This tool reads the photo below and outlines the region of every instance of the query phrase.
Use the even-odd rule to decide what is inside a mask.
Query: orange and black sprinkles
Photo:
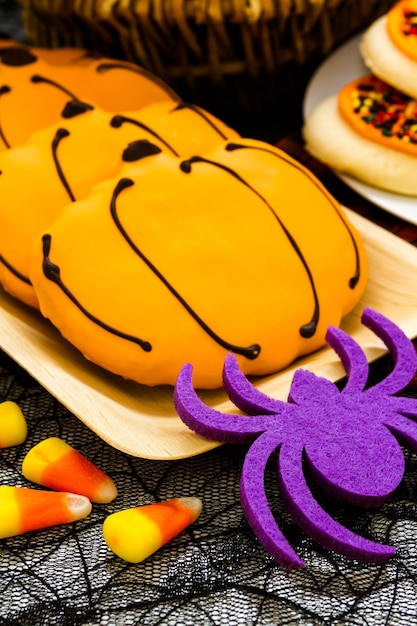
[[[395,47],[410,59],[417,62],[417,0],[402,0],[394,5],[388,13],[386,23],[387,32]]]
[[[353,81],[343,88],[339,94],[339,107],[346,120],[361,134],[367,138],[391,147],[417,156],[417,102],[413,99],[374,76],[370,75]]]
[[[405,6],[402,11],[403,21],[401,25],[401,31],[403,35],[407,37],[412,36],[417,36],[417,11]]]

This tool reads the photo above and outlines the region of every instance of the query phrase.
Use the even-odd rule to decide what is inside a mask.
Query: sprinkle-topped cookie
[[[360,50],[363,62],[371,73],[413,98],[417,98],[417,0],[402,0],[393,6],[391,10],[373,22],[365,32],[360,43]]]
[[[396,4],[387,14],[387,31],[395,46],[407,56],[417,62],[417,0],[405,0]]]
[[[373,75],[369,75],[358,78],[344,87],[339,94],[339,107],[344,117],[354,128],[358,132],[365,137],[389,147],[409,153],[417,156],[417,102]]]

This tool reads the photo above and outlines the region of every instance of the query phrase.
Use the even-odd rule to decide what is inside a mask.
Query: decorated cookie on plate
[[[174,384],[182,365],[190,360],[195,366],[195,384],[201,388],[220,387],[224,357],[229,351],[235,354],[244,372],[258,375],[277,372],[298,357],[323,347],[328,324],[338,325],[360,300],[367,283],[367,262],[363,244],[341,207],[310,172],[283,152],[266,143],[248,139],[224,142],[197,157],[177,158],[148,143],[149,152],[142,151],[143,163],[126,164],[118,176],[96,185],[86,199],[68,204],[36,243],[30,266],[30,278],[43,313],[88,359],[117,374],[147,385]]]
[[[9,293],[31,306],[37,307],[37,299],[29,278],[29,261],[32,247],[44,229],[50,225],[68,202],[82,199],[88,194],[94,184],[106,178],[115,176],[124,162],[137,163],[142,167],[144,162],[141,157],[149,141],[159,153],[162,149],[173,156],[186,155],[210,149],[227,138],[238,138],[238,134],[212,115],[200,108],[180,102],[165,101],[157,102],[137,111],[114,114],[81,101],[71,100],[65,105],[60,122],[37,131],[22,145],[0,152],[0,282]]]
[[[332,168],[376,187],[400,194],[417,197],[417,101],[373,75],[369,74],[358,78],[348,84],[336,94],[327,98],[317,105],[306,120],[303,130],[307,150],[314,156]]]
[[[412,97],[417,99],[417,0],[401,0],[386,14],[374,22],[366,31],[361,41],[360,50],[364,62],[371,72],[386,82]]]
[[[13,43],[0,45],[0,151],[23,144],[34,131],[61,121],[64,108],[69,100],[84,100],[95,104],[105,110],[116,112],[127,110],[137,110],[157,101],[179,102],[180,98],[171,88],[158,78],[137,65],[122,61],[117,61],[92,54],[86,50],[68,48],[63,50],[49,51],[18,45]]]

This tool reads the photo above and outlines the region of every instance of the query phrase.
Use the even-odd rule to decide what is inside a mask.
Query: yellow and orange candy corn
[[[201,512],[202,506],[200,499],[193,497],[185,497],[128,509],[114,513],[107,517],[103,525],[103,537],[108,547],[118,556],[128,562],[137,563],[144,560],[177,535],[198,518]]]
[[[61,439],[57,437],[51,437],[42,441],[31,449],[23,460],[22,469],[23,474],[28,480],[57,491],[65,491],[79,494],[87,497],[91,502],[100,503],[110,503],[117,495],[117,489],[112,479],[92,462]]]
[[[19,445],[24,442],[27,436],[27,424],[24,416],[19,406],[15,402],[9,401],[0,402],[0,448],[4,448]]]
[[[0,486],[0,539],[19,535],[31,531],[76,521],[84,518],[91,512],[92,504],[86,497],[75,494],[60,492],[53,492],[23,487],[5,486]]]

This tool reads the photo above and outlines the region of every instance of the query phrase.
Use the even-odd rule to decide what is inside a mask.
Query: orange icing
[[[23,145],[0,152],[0,281],[8,292],[33,307],[37,307],[37,299],[28,277],[31,248],[43,230],[50,225],[69,201],[82,199],[90,192],[92,185],[104,179],[115,176],[124,162],[131,162],[135,160],[143,142],[152,142],[156,151],[163,150],[172,155],[189,155],[202,150],[208,150],[226,138],[237,138],[238,134],[213,116],[199,108],[170,101],[155,103],[137,111],[115,114],[90,106],[85,108],[75,102],[66,107],[74,109],[73,114],[57,124],[49,126],[36,132]],[[147,160],[141,160],[141,165]]]
[[[84,51],[67,49],[56,54],[14,44],[0,47],[0,201],[0,280],[9,292],[35,307],[39,303],[42,312],[90,360],[119,375],[147,385],[174,384],[185,361],[193,362],[196,387],[221,387],[224,358],[228,351],[237,354],[241,370],[248,374],[270,374],[324,345],[328,325],[336,325],[357,304],[367,284],[367,263],[362,243],[337,203],[307,169],[267,143],[244,139],[203,110],[185,105],[165,84],[132,64],[94,57]]]
[[[180,102],[180,98],[160,79],[134,64],[93,55],[85,50],[68,48],[61,50],[43,50],[12,43],[0,45],[0,151],[24,143],[34,131],[63,120],[62,112],[67,102],[74,99],[92,102],[105,110],[116,112],[140,109],[156,101]]]
[[[359,133],[364,137],[388,147],[416,156],[417,152],[417,102],[413,99],[372,75],[368,75],[359,78],[346,85],[339,93],[338,99],[340,111],[348,123]]]
[[[387,31],[391,39],[397,48],[412,60],[417,61],[417,0],[402,0],[393,7],[387,14]]]
[[[366,256],[359,238],[342,213],[339,206],[311,173],[284,153],[263,142],[241,138],[233,143],[225,141],[200,156],[182,160],[162,152],[123,167],[118,177],[102,182],[83,200],[66,206],[35,247],[29,272],[43,314],[92,361],[120,375],[148,385],[174,384],[184,362],[193,362],[196,387],[220,387],[224,356],[234,351],[245,374],[270,374],[325,344],[325,334],[329,324],[337,325],[359,300],[367,282]]]

